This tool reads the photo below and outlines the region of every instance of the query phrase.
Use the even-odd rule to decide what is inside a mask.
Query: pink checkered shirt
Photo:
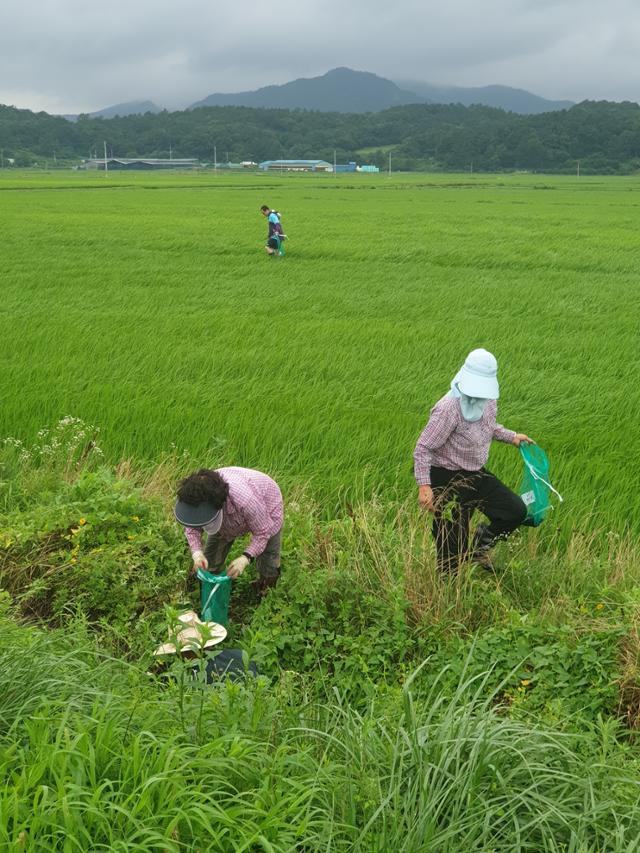
[[[429,420],[419,438],[414,451],[414,471],[416,480],[419,485],[429,485],[431,481],[430,470],[433,465],[451,470],[477,471],[487,462],[492,439],[512,444],[516,433],[497,423],[497,401],[489,401],[481,418],[474,422],[466,421],[463,417],[458,399],[447,395],[439,400],[431,411]]]
[[[250,532],[252,538],[244,552],[252,557],[259,556],[264,550],[269,539],[282,528],[284,512],[282,495],[276,482],[264,473],[255,470],[238,467],[226,467],[216,469],[229,486],[229,493],[223,508],[223,520],[218,534],[224,541],[231,541]],[[202,529],[186,527],[185,534],[192,552],[202,550]]]

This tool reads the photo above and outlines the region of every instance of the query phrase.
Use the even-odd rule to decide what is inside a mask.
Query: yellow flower
[[[528,679],[525,679],[521,680],[521,685],[525,687],[529,686],[531,683],[532,682]]]
[[[141,519],[137,516],[136,515],[132,516],[132,521],[137,522],[141,521],[139,520]]]
[[[604,608],[604,604],[602,603],[597,603],[595,609],[597,610],[601,610]]]
[[[127,538],[130,540],[131,540],[135,539],[135,535],[131,534],[129,534]]]
[[[87,522],[86,518],[82,517],[81,519],[80,517],[78,524],[81,526],[85,525]]]

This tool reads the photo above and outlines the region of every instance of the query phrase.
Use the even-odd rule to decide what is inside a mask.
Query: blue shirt
[[[271,210],[268,217],[268,237],[270,238],[275,234],[279,236],[282,234],[282,230],[279,217],[276,211]]]

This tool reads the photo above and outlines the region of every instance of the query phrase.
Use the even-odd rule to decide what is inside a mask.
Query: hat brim
[[[216,528],[208,532],[214,533],[218,531],[222,523],[222,509],[216,506],[211,502],[203,502],[196,504],[190,504],[183,501],[177,501],[174,508],[174,515],[177,521],[184,526],[198,528],[217,524]]]
[[[458,389],[464,394],[469,397],[493,400],[499,399],[499,385],[496,377],[486,377],[468,372],[463,368],[460,372],[457,383]]]
[[[161,645],[154,651],[154,656],[159,656],[177,654],[178,647],[181,653],[185,651],[198,652],[210,648],[224,641],[227,636],[227,631],[225,627],[217,623],[211,622],[201,622],[198,619],[198,624],[186,628],[179,632],[176,638],[177,644],[170,642]],[[213,635],[202,642],[202,633],[199,629],[200,626],[206,626]]]

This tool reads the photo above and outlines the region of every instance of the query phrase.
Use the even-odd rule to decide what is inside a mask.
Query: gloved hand
[[[202,551],[194,551],[192,554],[193,563],[193,567],[194,571],[199,568],[204,570],[208,570],[208,562]]]
[[[231,562],[227,568],[227,576],[235,580],[244,570],[250,562],[249,558],[243,554]]]

